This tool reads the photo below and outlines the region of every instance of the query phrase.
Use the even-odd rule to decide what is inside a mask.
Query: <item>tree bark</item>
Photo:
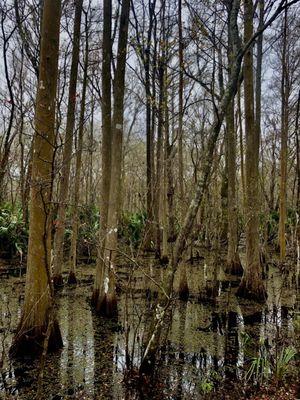
[[[281,134],[280,138],[281,142],[280,155],[280,183],[279,206],[279,227],[278,236],[280,252],[280,261],[283,262],[286,256],[286,239],[285,237],[286,231],[285,227],[286,223],[286,211],[287,207],[286,203],[287,197],[287,162],[288,140],[288,135],[289,113],[288,109],[289,103],[289,96],[287,62],[287,8],[284,15],[282,45],[283,43],[282,56],[281,92]]]
[[[35,130],[33,154],[32,177],[30,196],[30,212],[28,253],[24,303],[21,318],[11,349],[12,355],[20,355],[28,353],[34,356],[40,353],[43,349],[44,338],[49,324],[51,324],[51,330],[48,343],[48,349],[56,349],[63,346],[59,327],[54,315],[53,302],[53,293],[50,272],[51,226],[50,214],[53,173],[53,162],[55,134],[55,102],[58,70],[59,30],[61,4],[60,0],[45,0],[43,15],[43,22],[40,65],[39,70],[39,80],[36,103]]]
[[[227,194],[228,206],[228,244],[227,259],[226,272],[237,275],[242,275],[243,271],[240,260],[238,250],[238,222],[236,198],[236,128],[234,118],[234,100],[232,99],[229,103],[226,113],[226,124],[227,144],[226,148],[227,154],[228,188]],[[232,46],[232,39],[230,29],[228,29],[228,58],[229,70],[232,66],[233,58],[234,56]],[[230,3],[228,7],[228,17],[230,18],[232,3]]]
[[[85,123],[86,96],[87,86],[88,70],[89,48],[88,43],[89,39],[88,30],[88,23],[86,20],[86,29],[85,33],[86,37],[85,52],[84,69],[84,73],[82,87],[82,94],[80,115],[79,124],[78,139],[77,144],[75,181],[74,190],[74,202],[73,206],[72,227],[71,249],[70,252],[70,268],[68,280],[69,284],[77,284],[76,274],[77,252],[78,226],[79,224],[78,209],[80,194],[81,169],[82,165],[82,161],[83,139]]]
[[[59,192],[58,213],[56,221],[56,229],[54,237],[53,279],[54,288],[60,287],[63,283],[62,273],[63,259],[63,252],[65,228],[67,203],[69,188],[69,181],[71,161],[72,156],[73,140],[75,120],[76,95],[78,72],[80,41],[80,35],[82,8],[83,0],[76,0],[75,16],[74,21],[73,42],[72,59],[70,77],[66,130],[62,166],[62,175],[61,175]]]
[[[250,46],[244,57],[244,95],[245,117],[246,143],[246,241],[246,264],[243,277],[237,292],[237,295],[261,302],[266,301],[266,293],[262,279],[262,269],[260,259],[259,224],[259,163],[259,148],[260,140],[259,133],[255,126],[254,111],[253,65],[253,50]],[[246,44],[253,34],[253,4],[252,0],[244,0],[244,40]]]
[[[112,133],[110,174],[109,201],[107,219],[107,233],[105,237],[105,242],[103,262],[104,265],[101,284],[102,288],[98,295],[97,304],[93,298],[97,310],[108,317],[113,317],[117,315],[117,301],[115,287],[116,262],[118,238],[118,225],[120,213],[122,187],[121,176],[122,176],[123,144],[124,103],[125,85],[125,74],[127,51],[130,0],[124,0],[122,4],[119,33],[117,61],[113,92],[114,98]],[[101,292],[101,297],[98,296]]]
[[[154,124],[152,123],[154,116],[153,104],[154,98],[154,93],[151,94],[150,58],[150,54],[152,35],[154,24],[154,17],[156,0],[152,1],[149,0],[149,25],[147,33],[147,43],[143,60],[145,75],[146,108],[146,182],[147,186],[146,190],[147,212],[147,221],[145,230],[144,249],[148,251],[153,249],[153,244],[155,230],[154,229],[154,181],[155,177],[154,162]],[[153,65],[154,69],[155,65]]]
[[[107,222],[109,203],[109,196],[111,173],[110,175],[111,161],[112,124],[111,119],[111,66],[112,44],[111,30],[112,28],[112,4],[111,0],[103,0],[103,34],[102,57],[102,148],[101,146],[102,162],[101,191],[100,194],[100,230],[99,235],[100,242],[98,248],[98,254],[96,266],[96,272],[92,299],[92,303],[96,310],[100,311],[102,302],[105,294],[103,285],[105,264],[104,256],[105,242],[107,231]]]
[[[182,0],[178,0],[178,28],[179,50],[178,54],[179,58],[179,83],[178,94],[179,98],[178,131],[178,169],[179,191],[180,217],[182,223],[185,214],[184,205],[184,185],[183,162],[183,112],[184,114],[183,105],[184,79],[183,75],[184,65],[183,51],[184,51],[183,41],[182,26]]]

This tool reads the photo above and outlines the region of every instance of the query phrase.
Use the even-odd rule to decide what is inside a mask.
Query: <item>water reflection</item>
[[[289,285],[285,287],[278,271],[269,271],[268,292],[268,303],[263,307],[238,299],[234,295],[236,281],[229,281],[219,265],[206,263],[199,266],[188,267],[188,279],[192,296],[189,302],[175,302],[161,331],[158,350],[153,361],[155,366],[149,375],[140,378],[138,372],[145,349],[152,331],[153,317],[159,299],[157,286],[139,270],[134,272],[123,266],[119,274],[121,291],[119,306],[119,320],[112,322],[102,319],[92,314],[89,303],[90,286],[83,284],[74,289],[65,288],[58,298],[58,313],[64,344],[62,352],[48,356],[44,373],[42,393],[45,399],[83,398],[112,399],[178,399],[205,398],[212,390],[214,399],[223,398],[224,392],[234,394],[245,378],[245,369],[250,358],[258,355],[263,345],[268,347],[270,353],[275,354],[278,345],[294,344],[294,331],[293,320],[296,304],[296,295]],[[0,398],[4,399],[10,394],[20,399],[33,399],[36,392],[39,363],[12,363],[6,357],[0,376]],[[1,301],[0,310],[0,340],[6,352],[8,348],[19,317],[23,288],[18,277],[1,281],[0,290]],[[165,270],[151,265],[146,270],[154,280],[161,281]],[[80,273],[90,274],[93,267],[87,266]],[[242,393],[237,393],[237,398],[242,398]]]

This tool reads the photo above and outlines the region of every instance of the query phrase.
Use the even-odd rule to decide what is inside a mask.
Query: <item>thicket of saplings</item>
[[[24,220],[21,206],[17,204],[13,205],[6,203],[0,206],[0,258],[11,259],[18,257],[24,258],[26,256],[28,237],[28,223]],[[89,206],[85,205],[80,207],[79,216],[78,256],[90,261],[94,259],[96,254],[100,216],[100,212],[98,206]],[[136,250],[141,254],[142,241],[144,236],[147,218],[146,211],[133,212],[123,211],[120,219],[120,223],[118,228],[119,236],[123,245],[131,249]],[[264,245],[267,245],[270,251],[277,251],[278,237],[278,233],[279,211],[275,210],[267,214],[261,212],[260,219],[260,230],[261,240]],[[297,223],[297,219],[296,210],[290,208],[287,211],[286,235],[290,249],[289,255],[293,256],[292,252],[296,249],[293,245]],[[68,210],[64,243],[66,254],[70,247],[72,231],[71,210]],[[204,246],[213,245],[205,236],[206,229],[200,230],[193,237],[199,246]],[[244,221],[241,214],[239,217],[239,233],[240,237],[244,231]],[[52,225],[54,234],[56,220],[55,209],[53,211]],[[180,227],[178,221],[174,226],[177,232]]]

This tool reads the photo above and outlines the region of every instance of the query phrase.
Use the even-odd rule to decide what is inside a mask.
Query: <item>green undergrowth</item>
[[[22,209],[18,206],[13,206],[9,204],[4,204],[0,209],[0,251],[1,257],[6,258],[11,258],[17,255],[21,255],[26,252],[28,240],[28,230],[26,225],[23,219]]]
[[[129,213],[131,212],[124,212],[121,217],[120,224],[120,237],[124,240],[126,244],[133,245],[135,248],[139,244],[142,239],[142,237],[144,230],[146,219],[146,212]]]
[[[17,205],[13,206],[7,203],[0,207],[0,257],[5,258],[11,258],[17,255],[26,253],[28,241],[28,228],[24,221],[21,207]],[[87,256],[96,255],[97,247],[99,240],[100,213],[98,207],[92,206],[80,206],[79,211],[78,250],[78,254],[82,256]],[[146,212],[140,212],[136,213],[128,212],[122,212],[118,229],[119,238],[124,244],[137,247],[142,239],[146,218]],[[66,252],[70,249],[72,233],[72,210],[68,208],[67,214],[64,244]],[[54,208],[52,236],[55,230],[55,222],[57,218],[56,211]]]
[[[258,351],[254,354],[248,349],[254,346],[254,339],[247,335],[243,337],[245,354],[248,360],[248,367],[245,376],[247,382],[252,382],[259,386],[271,383],[275,383],[277,386],[285,383],[289,377],[293,376],[295,367],[296,360],[299,356],[296,349],[293,346],[281,344],[275,345],[275,350],[271,351],[271,347],[269,345],[267,340],[260,339]]]

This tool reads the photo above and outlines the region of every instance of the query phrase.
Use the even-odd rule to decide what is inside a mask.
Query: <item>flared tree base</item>
[[[225,271],[226,273],[231,275],[242,276],[243,274],[243,268],[241,263],[239,259],[234,259],[236,260],[227,260]]]
[[[61,289],[64,285],[64,283],[63,278],[61,274],[57,274],[59,275],[53,275],[53,286],[55,290]]]
[[[188,284],[186,279],[182,279],[184,280],[181,280],[179,285],[178,294],[180,300],[187,301],[189,297],[189,289]]]
[[[267,293],[263,283],[261,282],[248,282],[243,278],[240,284],[236,293],[237,296],[243,298],[261,303],[265,303],[267,299]]]
[[[112,295],[106,294],[102,296],[99,296],[99,289],[98,291],[97,289],[93,291],[92,299],[91,301],[92,305],[95,310],[95,312],[105,317],[110,318],[117,318],[118,316],[117,299],[115,295]]]
[[[70,285],[76,285],[77,283],[77,281],[75,273],[72,270],[69,274],[67,283]]]
[[[45,341],[47,330],[47,326],[42,327],[35,327],[31,329],[23,329],[23,333],[18,330],[14,339],[11,347],[9,351],[10,356],[16,358],[20,358],[25,356],[34,358],[40,356],[44,349]],[[63,347],[63,343],[61,334],[58,322],[55,320],[52,325],[52,327],[48,341],[47,352],[53,352],[58,350]]]

